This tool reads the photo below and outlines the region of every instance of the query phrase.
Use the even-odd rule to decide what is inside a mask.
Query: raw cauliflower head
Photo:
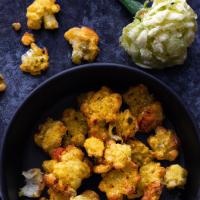
[[[72,46],[73,47],[72,58],[73,63],[78,64],[80,64],[82,60],[89,61],[87,62],[92,62],[96,57],[99,52],[98,44],[99,40],[99,37],[96,32],[91,29],[87,27],[83,27],[79,28],[78,27],[74,27],[65,32],[64,37]]]
[[[32,29],[37,30],[41,28],[42,24],[43,22],[44,24],[45,29],[55,29],[59,26],[54,14],[59,12],[60,10],[60,6],[54,2],[56,2],[56,0],[34,0],[34,1],[27,9],[26,18],[27,16],[27,25],[29,29]]]
[[[183,64],[183,63],[187,56],[187,49],[191,44],[194,40],[197,27],[197,21],[196,23],[197,16],[190,6],[187,4],[186,0],[154,0],[152,7],[148,8],[144,8],[138,11],[133,22],[124,28],[120,41],[122,46],[132,58],[136,64],[142,67],[149,68],[160,68],[169,67],[175,65]]]
[[[42,71],[46,70],[48,68],[49,62],[48,63],[49,59],[48,53],[46,48],[43,49],[38,47],[35,43],[32,43],[31,45],[31,49],[29,50],[21,57],[22,63],[20,66],[20,69],[24,72],[30,73],[32,75],[40,75]]]

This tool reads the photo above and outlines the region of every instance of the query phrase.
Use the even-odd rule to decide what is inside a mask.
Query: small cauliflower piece
[[[139,128],[141,132],[143,132],[147,133],[154,129],[158,126],[161,125],[164,118],[163,110],[161,105],[160,102],[155,102],[145,107],[141,113],[139,114],[138,119]]]
[[[113,167],[109,164],[108,164],[103,163],[99,164],[93,167],[93,169],[94,173],[101,174],[109,172],[112,168]]]
[[[104,155],[105,161],[106,163],[111,165],[112,166],[116,169],[120,169],[125,167],[130,161],[131,163],[131,149],[130,145],[124,144],[116,144],[115,142],[111,141],[109,141],[109,143],[106,148],[105,151]]]
[[[103,178],[99,185],[99,187],[100,191],[105,192],[108,199],[109,200],[122,200],[124,196],[131,195],[135,193],[137,185],[140,179],[140,177],[138,173],[138,166],[131,162],[124,168],[119,170],[112,170],[107,173],[103,175]]]
[[[153,158],[151,154],[151,150],[144,144],[141,141],[137,140],[130,140],[128,144],[131,146],[132,150],[132,161],[139,165],[140,166],[141,166],[148,163],[152,161]]]
[[[85,191],[81,194],[75,197],[71,197],[70,200],[100,200],[99,195],[95,192],[91,190],[86,190],[88,191]]]
[[[74,27],[65,32],[64,37],[72,46],[73,47],[72,58],[73,63],[78,64],[80,64],[82,60],[89,61],[87,62],[92,62],[96,57],[99,52],[98,44],[99,40],[99,37],[97,33],[93,30],[87,27],[83,27],[79,28],[78,27]]]
[[[81,112],[86,116],[89,127],[90,127],[96,124],[101,121],[105,121],[107,123],[116,120],[117,116],[118,113],[122,103],[122,99],[120,94],[112,92],[110,89],[104,86],[105,87],[101,87],[101,89],[96,92],[89,98],[84,101],[83,102],[80,107]]]
[[[174,164],[166,168],[166,173],[164,179],[164,183],[168,189],[174,189],[175,187],[184,188],[185,183],[186,185],[187,178],[187,174],[188,174],[187,170],[182,167],[181,166],[177,164]]]
[[[65,145],[72,144],[76,145],[77,146],[83,146],[83,144],[85,140],[85,135],[87,134],[88,128],[86,120],[81,112],[77,111],[73,109],[69,108],[70,109],[65,109],[64,113],[63,111],[63,116],[62,120],[67,128],[67,135],[63,138],[65,138],[64,143]]]
[[[49,64],[49,58],[48,53],[46,48],[42,49],[38,47],[35,43],[31,43],[31,49],[29,50],[21,57],[22,63],[20,66],[20,69],[24,72],[30,73],[32,75],[40,75],[42,71],[46,70],[48,68]]]
[[[12,28],[16,31],[20,31],[21,27],[21,24],[19,22],[16,22],[12,23]]]
[[[99,139],[94,137],[89,137],[91,138],[88,138],[85,140],[84,147],[85,148],[87,153],[89,157],[102,157],[104,152],[104,143],[103,141]]]
[[[166,160],[173,161],[177,158],[179,151],[178,153],[178,148],[179,144],[178,139],[176,135],[172,130],[168,130],[162,127],[157,127],[155,131],[157,133],[153,136],[150,136],[148,139],[148,143],[152,149],[153,150],[152,154],[156,159],[161,160]]]
[[[67,129],[61,121],[54,121],[54,120],[49,118],[45,123],[40,125],[39,127],[39,131],[34,135],[34,139],[35,143],[39,146],[46,152],[51,153],[52,150],[60,146],[61,146],[62,139],[65,134]]]
[[[71,196],[75,196],[76,195],[76,191],[73,190],[73,192],[72,190],[70,194],[70,192],[66,190],[67,191],[58,191],[54,188],[53,190],[53,188],[49,188],[48,191],[49,196],[49,200],[69,200]],[[45,198],[44,200],[46,200]]]
[[[22,44],[26,46],[28,46],[35,42],[35,39],[33,34],[28,32],[25,32],[21,39]]]
[[[0,92],[2,92],[6,90],[7,86],[5,82],[4,78],[2,74],[0,74]]]
[[[34,0],[34,1],[27,9],[26,18],[27,16],[27,25],[29,29],[32,29],[37,30],[41,28],[42,23],[44,23],[45,30],[46,29],[57,29],[59,25],[54,15],[60,11],[60,6],[54,2],[56,2],[56,0]]]
[[[141,84],[138,85],[133,87],[130,87],[128,91],[123,95],[123,98],[125,102],[129,107],[133,115],[137,117],[143,110],[144,108],[145,107],[151,104],[154,100],[153,96],[149,93],[148,89],[145,85]]]
[[[25,196],[31,198],[36,198],[40,197],[41,193],[43,190],[45,185],[44,184],[43,179],[43,175],[40,169],[36,168],[34,168],[27,171],[22,172],[22,175],[25,177],[26,181],[26,185],[20,189],[19,196]]]

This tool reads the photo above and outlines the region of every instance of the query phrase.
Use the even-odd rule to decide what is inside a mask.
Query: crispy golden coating
[[[132,161],[134,162],[140,166],[141,166],[150,162],[151,162],[153,158],[152,159],[151,151],[145,144],[138,140],[130,140],[128,144],[131,145],[132,151]]]
[[[167,160],[172,161],[176,159],[178,155],[178,148],[179,144],[178,139],[176,135],[172,130],[168,130],[162,127],[157,127],[155,131],[157,133],[153,136],[150,136],[148,139],[148,143],[152,149],[153,151],[153,155],[156,159],[161,160]]]
[[[102,164],[97,165],[93,167],[93,169],[94,173],[101,174],[109,172],[112,168],[112,165],[108,164],[106,164],[102,163]]]
[[[116,120],[117,116],[118,113],[122,103],[122,99],[120,94],[112,92],[109,88],[105,87],[101,87],[101,89],[93,94],[89,98],[85,99],[81,105],[80,109],[81,111],[87,118],[89,126],[90,127],[96,124],[101,121],[105,121],[107,123]]]
[[[99,195],[95,192],[91,190],[88,190],[79,195],[75,197],[71,197],[70,200],[100,200]]]
[[[167,188],[170,189],[174,189],[175,187],[184,188],[184,186],[186,183],[187,178],[187,174],[188,174],[186,169],[185,169],[179,165],[177,164],[173,164],[175,165],[172,165],[166,168],[166,173],[164,178],[164,182]]]
[[[26,46],[32,45],[30,44],[35,42],[35,40],[34,35],[32,33],[26,32],[25,32],[21,39],[22,44]]]
[[[154,100],[153,96],[151,95],[150,94],[147,88],[147,87],[142,84],[139,84],[139,85],[132,87],[130,87],[128,91],[123,95],[123,100],[124,98],[125,103],[127,103],[130,108],[130,109],[134,116],[136,116],[136,117],[142,112],[143,108],[152,103]]]
[[[71,193],[64,191],[57,191],[56,189],[50,188],[48,189],[49,199],[50,200],[69,200],[71,196],[77,195],[76,194],[75,190],[74,192],[73,190],[72,193]],[[45,198],[44,200],[46,200]]]
[[[35,143],[43,149],[44,151],[49,153],[54,149],[60,146],[61,146],[62,139],[65,134],[67,129],[61,121],[54,121],[54,120],[49,118],[45,123],[40,125],[39,128],[39,130],[34,136]]]
[[[98,44],[99,40],[99,37],[97,33],[93,30],[87,27],[83,27],[79,28],[78,27],[74,27],[65,32],[64,37],[72,46],[73,47],[72,58],[73,63],[78,64],[80,64],[82,60],[89,61],[87,62],[91,62],[95,59],[99,52]]]
[[[131,160],[131,149],[130,145],[124,144],[116,144],[115,142],[111,141],[110,141],[107,146],[105,150],[104,158],[106,163],[111,165],[112,166],[116,169],[120,169],[125,167]]]
[[[154,129],[158,126],[161,125],[164,117],[163,114],[163,110],[161,104],[159,102],[155,102],[151,104],[145,107],[144,107],[143,111],[139,114],[138,118],[138,122],[140,131],[144,132],[148,132]]]
[[[118,114],[117,119],[115,125],[116,123],[116,131],[118,135],[119,136],[126,140],[131,137],[135,135],[135,134],[138,130],[139,129],[137,120],[131,113],[128,109]]]
[[[20,189],[19,196],[24,196],[32,198],[35,198],[40,197],[41,193],[43,190],[45,185],[44,184],[43,179],[43,175],[40,169],[36,168],[34,168],[27,171],[25,171],[22,173],[26,180],[26,185]]]
[[[63,116],[62,120],[67,128],[67,134],[65,138],[64,145],[73,144],[77,146],[83,146],[83,144],[85,140],[85,135],[87,134],[88,128],[86,120],[81,112],[77,111],[73,109],[69,108],[70,109],[65,109],[63,113]]]
[[[44,180],[47,186],[51,188],[56,191],[63,192],[67,195],[71,196],[80,186],[83,179],[88,178],[90,175],[90,167],[87,162],[83,160],[84,156],[83,152],[81,150],[74,146],[70,145],[70,146],[63,149],[60,148],[52,153],[53,160],[45,161],[43,163],[43,168],[45,171]]]
[[[140,177],[138,173],[138,170],[137,165],[131,162],[125,168],[118,170],[112,170],[109,172],[103,175],[103,178],[99,185],[99,189],[103,192],[105,192],[108,199],[109,200],[122,200],[124,196],[129,195],[131,195],[135,193],[137,185],[140,179]]]
[[[159,200],[162,192],[163,186],[160,182],[155,182],[151,183],[147,186],[145,190],[144,195],[141,200]]]
[[[54,2],[56,2],[56,0],[34,0],[34,1],[27,9],[26,18],[27,16],[27,25],[29,29],[32,29],[37,30],[41,28],[42,23],[44,23],[45,30],[46,29],[55,29],[59,26],[54,14],[59,12],[60,10],[60,6]]]
[[[89,137],[91,138],[88,138],[85,140],[84,147],[85,148],[87,153],[89,157],[102,157],[104,152],[104,143],[103,141],[99,139],[94,137]]]
[[[4,78],[2,74],[0,74],[0,92],[2,92],[6,90],[7,86],[5,82]]]
[[[12,28],[16,31],[20,31],[21,27],[21,23],[17,22],[13,22],[15,23],[12,23]]]
[[[22,63],[20,66],[20,69],[24,72],[30,73],[32,75],[40,75],[42,71],[46,70],[48,68],[49,64],[49,58],[48,53],[46,48],[43,49],[38,47],[35,43],[32,43],[31,45],[31,49],[30,49],[21,57]]]

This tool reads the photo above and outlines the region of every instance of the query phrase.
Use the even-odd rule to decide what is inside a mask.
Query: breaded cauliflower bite
[[[67,130],[63,123],[60,121],[54,121],[53,119],[49,118],[45,123],[40,125],[39,128],[39,130],[34,136],[35,143],[43,149],[44,151],[49,153],[54,149],[61,146],[62,139],[65,134]]]
[[[72,59],[73,63],[78,64],[80,64],[82,60],[89,61],[87,62],[91,62],[95,59],[99,52],[98,41],[99,43],[99,37],[97,33],[93,30],[87,27],[83,27],[79,28],[78,27],[74,27],[65,32],[64,37],[72,46],[73,50],[72,55]]]
[[[153,96],[150,94],[147,88],[147,87],[142,84],[132,87],[130,87],[128,91],[123,95],[123,98],[125,102],[130,108],[131,111],[133,115],[137,117],[143,110],[144,108],[145,107],[153,102],[154,100]]]
[[[104,143],[103,141],[99,139],[94,137],[89,137],[91,138],[88,138],[85,140],[84,147],[89,157],[102,157],[104,152]]]
[[[2,92],[6,90],[7,86],[5,82],[4,78],[2,74],[0,74],[0,92]]]
[[[122,99],[120,94],[112,92],[110,89],[104,86],[105,87],[101,87],[101,89],[93,94],[90,98],[86,99],[81,105],[80,109],[81,111],[86,117],[88,121],[89,127],[93,126],[94,125],[100,121],[104,121],[107,123],[116,120],[118,114],[122,103]]]
[[[45,182],[48,187],[51,188],[56,191],[64,193],[70,197],[70,196],[74,195],[75,191],[80,187],[82,180],[89,177],[90,175],[90,167],[87,162],[82,159],[84,159],[84,155],[82,151],[78,148],[74,146],[71,145],[67,147],[62,149],[61,151],[60,147],[58,151],[56,148],[52,154],[52,160],[48,160],[43,162],[43,168],[45,172],[44,179]]]
[[[22,63],[20,66],[20,69],[24,72],[30,73],[32,75],[40,75],[42,71],[46,70],[48,68],[49,64],[49,58],[48,53],[46,48],[43,49],[38,47],[35,43],[32,43],[31,45],[31,49],[29,50],[21,57]]]
[[[79,195],[75,197],[71,197],[70,200],[100,200],[99,195],[95,192],[91,190],[88,190]]]
[[[83,146],[83,144],[85,140],[85,135],[87,134],[88,128],[86,120],[82,113],[73,109],[69,108],[70,109],[65,109],[63,113],[63,117],[62,120],[67,128],[67,134],[66,139],[64,143],[68,145],[69,144],[73,144],[77,146]]]
[[[141,177],[140,184],[139,182],[138,189],[139,193],[143,194],[147,187],[151,184],[155,182],[158,183],[160,183],[162,185],[165,173],[165,168],[160,165],[160,163],[151,162],[147,164],[142,166],[139,171],[139,173]],[[161,188],[162,190],[162,187]]]
[[[140,179],[140,177],[138,173],[138,166],[131,162],[122,169],[118,170],[112,170],[107,173],[103,175],[103,178],[99,185],[99,189],[103,192],[105,192],[108,199],[109,200],[122,200],[124,196],[131,195],[135,193],[137,185]]]
[[[57,21],[54,15],[60,11],[60,6],[54,2],[56,2],[56,0],[34,0],[34,1],[27,9],[26,18],[27,16],[27,25],[29,29],[32,29],[37,30],[41,28],[42,24],[43,22],[44,24],[45,29],[55,29],[59,26]]]
[[[179,144],[178,139],[174,131],[166,129],[163,127],[157,127],[155,131],[157,133],[153,136],[150,136],[148,139],[148,143],[153,151],[153,155],[156,159],[161,160],[166,160],[173,161],[177,158],[178,154],[179,154],[178,149]]]
[[[35,40],[34,35],[32,33],[26,32],[25,32],[21,39],[22,44],[26,46],[32,45],[30,44],[35,42]]]
[[[111,165],[112,166],[116,169],[120,169],[125,167],[131,160],[131,149],[130,145],[124,144],[117,144],[113,141],[109,141],[109,142],[105,150],[104,158],[106,163]]]
[[[152,159],[151,151],[145,144],[138,140],[132,140],[127,143],[131,146],[132,150],[132,161],[134,162],[140,166],[141,166],[148,163],[152,161],[153,157]]]
[[[170,189],[174,189],[175,187],[184,188],[184,186],[186,183],[187,178],[187,174],[188,174],[186,169],[185,169],[179,165],[178,164],[174,164],[166,168],[166,173],[164,178],[164,182],[167,188]]]
[[[163,118],[164,118],[163,111],[161,104],[159,102],[155,102],[145,107],[141,113],[139,114],[138,119],[139,128],[141,132],[145,132],[145,133],[149,132],[154,129],[158,126],[162,124]]]

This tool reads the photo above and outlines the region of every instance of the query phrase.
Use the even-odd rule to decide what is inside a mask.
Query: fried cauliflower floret
[[[94,125],[100,121],[104,121],[107,123],[116,120],[117,116],[118,113],[122,103],[122,99],[120,94],[112,92],[109,88],[105,87],[101,87],[101,89],[93,94],[93,95],[82,103],[80,109],[83,114],[87,117],[88,123],[90,127]]]
[[[65,134],[67,129],[61,121],[54,121],[54,120],[49,118],[45,123],[40,125],[39,127],[39,131],[34,135],[34,140],[37,145],[41,147],[44,151],[49,153],[54,149],[60,146],[61,146],[62,139]]]
[[[71,196],[75,196],[76,195],[76,191],[74,190],[71,191],[71,194],[70,192],[66,190],[67,191],[57,191],[56,189],[50,188],[48,189],[49,199],[50,200],[69,200]],[[45,198],[44,200],[46,200]]]
[[[20,69],[24,72],[30,73],[32,75],[40,75],[42,71],[46,70],[48,68],[49,62],[49,58],[48,53],[46,48],[43,49],[38,47],[35,43],[32,43],[31,45],[31,49],[30,49],[21,57],[22,63],[20,66]]]
[[[67,132],[66,139],[64,142],[66,144],[73,144],[77,146],[83,146],[83,144],[85,140],[85,135],[87,134],[88,128],[86,120],[81,112],[68,108],[70,109],[65,109],[64,113],[63,111],[63,116],[62,120],[67,128]]]
[[[5,82],[4,78],[2,74],[0,74],[0,92],[2,92],[6,90],[7,86]]]
[[[26,46],[32,45],[30,44],[35,42],[35,40],[34,35],[32,33],[26,32],[25,32],[21,39],[22,44]]]
[[[124,168],[131,160],[131,149],[130,145],[124,144],[116,144],[115,142],[111,141],[109,141],[109,143],[105,150],[104,158],[106,163],[109,164],[115,168],[118,169]]]
[[[21,27],[21,24],[19,22],[16,22],[12,23],[12,28],[16,31],[20,31]]]
[[[174,189],[175,187],[184,188],[185,183],[186,185],[187,178],[187,174],[188,174],[186,169],[185,169],[179,165],[177,164],[173,164],[175,165],[172,165],[166,168],[166,173],[164,178],[164,182],[167,188],[170,189]]]
[[[162,184],[163,182],[164,177],[165,173],[165,168],[161,166],[160,167],[160,163],[151,162],[147,164],[142,166],[139,171],[141,178],[138,188],[140,194],[144,193],[144,192],[149,185],[150,184],[154,183],[154,182]]]
[[[99,185],[99,189],[103,192],[105,192],[108,199],[109,200],[122,200],[124,196],[129,195],[131,195],[135,193],[137,185],[140,179],[140,177],[138,173],[138,170],[137,165],[131,162],[125,168],[118,170],[112,170],[109,172],[103,175],[103,178]]]
[[[159,102],[155,102],[145,107],[141,113],[139,114],[138,118],[138,122],[140,131],[144,132],[148,132],[154,129],[158,126],[162,124],[163,118],[164,118],[163,111],[161,104]]]
[[[27,25],[29,29],[32,29],[37,30],[41,28],[42,23],[44,23],[45,30],[46,29],[55,29],[59,26],[57,21],[54,15],[60,11],[60,6],[54,2],[56,2],[56,0],[34,0],[34,1],[27,9],[26,18],[27,16]]]
[[[113,167],[109,164],[105,164],[103,163],[98,165],[97,165],[93,167],[93,169],[94,173],[101,174],[109,172],[112,168]]]
[[[92,156],[99,158],[97,157],[102,157],[104,152],[104,143],[103,141],[99,139],[94,137],[89,137],[91,138],[88,138],[85,140],[84,147],[85,148],[87,153],[89,157],[94,157]]]
[[[73,50],[72,55],[72,59],[73,63],[78,64],[80,64],[82,60],[89,61],[87,62],[91,62],[95,59],[99,52],[98,44],[99,40],[99,37],[97,33],[93,30],[87,27],[83,27],[79,28],[78,27],[74,27],[65,32],[64,37],[72,46]]]
[[[172,130],[168,130],[162,127],[157,127],[155,131],[157,133],[153,136],[150,136],[148,139],[148,143],[152,149],[153,151],[153,155],[156,159],[161,160],[166,160],[173,161],[177,158],[178,154],[178,148],[179,144],[178,139],[176,135]]]
[[[152,161],[152,157],[150,149],[144,144],[140,141],[138,140],[133,140],[129,141],[129,143],[130,147],[131,145],[132,151],[132,161],[139,165],[140,166],[141,166],[148,163]]]
[[[155,182],[151,183],[147,186],[145,190],[144,195],[141,200],[159,200],[162,192],[163,186],[160,182]]]
[[[139,84],[139,85],[132,87],[130,87],[128,91],[123,95],[123,98],[125,102],[130,108],[131,111],[133,115],[137,117],[142,111],[144,107],[145,107],[153,102],[154,100],[153,96],[151,95],[150,94],[147,88],[147,87],[142,84]]]
[[[70,200],[100,200],[99,195],[95,192],[91,190],[88,190],[79,195],[75,197],[71,197]]]
[[[32,198],[35,198],[40,197],[41,193],[43,190],[45,185],[44,184],[43,179],[43,175],[40,169],[36,168],[34,168],[27,171],[22,172],[22,175],[25,177],[26,181],[26,185],[20,189],[19,196],[24,196]]]
[[[69,194],[69,196],[74,193],[73,192],[79,188],[83,179],[88,178],[90,175],[90,168],[89,164],[85,161],[82,159],[84,159],[84,155],[82,151],[78,148],[74,146],[70,145],[68,147],[55,149],[53,150],[51,155],[53,159],[48,161],[44,161],[43,164],[43,168],[45,171],[44,180],[47,186],[57,191],[61,192],[65,192],[65,195]]]

